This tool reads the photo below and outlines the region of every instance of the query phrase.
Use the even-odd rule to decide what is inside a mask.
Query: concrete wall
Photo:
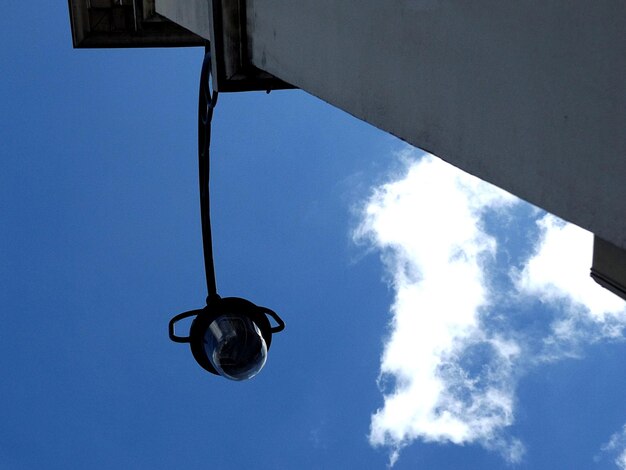
[[[363,0],[356,2],[337,0],[246,0],[249,57],[254,65],[465,170],[590,231],[620,247],[626,249],[626,0]]]

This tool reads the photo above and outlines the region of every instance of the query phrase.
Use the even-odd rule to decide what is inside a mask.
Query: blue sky
[[[509,196],[466,177],[377,130],[300,91],[221,95],[214,119],[212,209],[218,287],[222,295],[242,296],[278,311],[288,327],[274,339],[266,368],[250,382],[235,383],[207,374],[195,364],[187,347],[167,340],[167,322],[175,313],[202,306],[205,296],[197,193],[196,130],[197,80],[202,58],[201,49],[73,50],[65,3],[6,5],[2,18],[1,73],[0,269],[4,327],[0,333],[0,469],[128,468],[313,469],[384,468],[392,458],[397,469],[626,469],[626,375],[623,304],[614,304],[588,277],[589,236]]]

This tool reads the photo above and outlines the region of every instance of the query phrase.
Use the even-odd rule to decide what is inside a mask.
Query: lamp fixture
[[[211,120],[217,102],[218,92],[211,87],[211,54],[207,46],[201,72],[198,117],[198,146],[199,168],[200,204],[205,273],[208,293],[205,308],[180,313],[169,321],[169,337],[173,342],[190,344],[192,354],[200,366],[209,372],[237,381],[245,380],[253,377],[264,367],[273,334],[282,331],[285,325],[282,319],[273,311],[267,308],[258,306],[243,298],[233,297],[221,298],[217,292],[213,255],[210,215],[210,198],[209,193]],[[194,316],[188,337],[176,336],[175,325],[178,321]],[[277,326],[272,326],[268,316],[274,320]]]

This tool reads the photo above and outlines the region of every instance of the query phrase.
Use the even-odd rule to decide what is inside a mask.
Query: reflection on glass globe
[[[203,345],[208,359],[219,374],[227,378],[238,381],[248,379],[256,375],[263,367],[267,358],[267,345],[258,327],[251,319],[246,316],[234,314],[224,314],[212,321],[205,332]]]

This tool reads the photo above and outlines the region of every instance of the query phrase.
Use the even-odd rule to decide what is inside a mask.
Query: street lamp
[[[207,47],[201,71],[199,99],[198,124],[198,139],[200,202],[205,271],[208,295],[205,308],[184,312],[172,318],[169,323],[169,337],[174,342],[190,344],[192,354],[200,366],[212,373],[237,381],[249,379],[256,375],[265,364],[273,333],[282,331],[285,325],[281,318],[273,311],[267,308],[258,306],[247,300],[236,297],[221,298],[217,291],[213,257],[210,215],[210,202],[209,191],[211,122],[218,95],[216,90],[212,90],[210,82],[211,68],[210,52]],[[175,325],[178,321],[194,316],[188,336],[182,337],[175,334]],[[275,320],[276,326],[271,326],[268,316]]]

